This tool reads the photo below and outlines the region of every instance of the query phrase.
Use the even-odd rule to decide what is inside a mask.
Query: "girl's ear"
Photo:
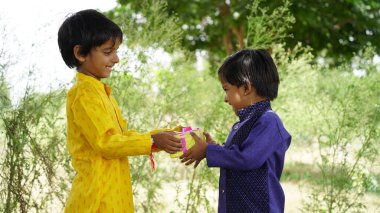
[[[244,95],[249,95],[253,92],[253,88],[251,84],[250,83],[246,83],[245,85],[244,83]]]
[[[80,54],[80,52],[81,46],[79,45],[75,45],[73,49],[74,55],[77,60],[81,63],[85,62],[86,58],[86,57]]]

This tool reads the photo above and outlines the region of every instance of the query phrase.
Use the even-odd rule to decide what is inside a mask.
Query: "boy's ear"
[[[253,88],[251,84],[250,83],[246,83],[245,85],[244,83],[244,95],[248,95],[252,93],[253,92]]]
[[[86,57],[80,54],[81,46],[79,45],[75,45],[73,49],[74,55],[77,60],[81,63],[85,62],[86,58]]]

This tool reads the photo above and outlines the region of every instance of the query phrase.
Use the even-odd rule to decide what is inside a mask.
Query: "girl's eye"
[[[112,53],[110,52],[104,52],[105,55],[110,55]]]

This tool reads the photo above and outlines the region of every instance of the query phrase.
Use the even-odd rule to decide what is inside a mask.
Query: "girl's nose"
[[[228,95],[225,95],[224,100],[225,103],[228,103],[227,96]]]

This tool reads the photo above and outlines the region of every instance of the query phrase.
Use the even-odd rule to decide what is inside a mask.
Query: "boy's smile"
[[[225,96],[224,101],[229,104],[230,104],[234,111],[235,115],[238,115],[238,110],[239,110],[249,105],[250,104],[247,104],[244,95],[245,97],[245,90],[243,86],[239,87],[233,85],[223,80],[221,80],[221,82],[223,89],[225,92]]]
[[[117,50],[120,44],[119,38],[114,41],[111,39],[99,46],[92,49],[89,54],[85,56],[81,56],[77,57],[81,64],[77,71],[82,73],[95,78],[99,80],[102,78],[107,78],[109,77],[114,65],[120,61],[117,54]]]
[[[230,104],[236,116],[238,116],[238,111],[253,104],[266,99],[266,98],[257,95],[255,88],[250,85],[243,85],[239,87],[233,85],[222,79],[221,78],[221,82],[224,92],[225,90],[225,96],[224,101],[229,104]]]

